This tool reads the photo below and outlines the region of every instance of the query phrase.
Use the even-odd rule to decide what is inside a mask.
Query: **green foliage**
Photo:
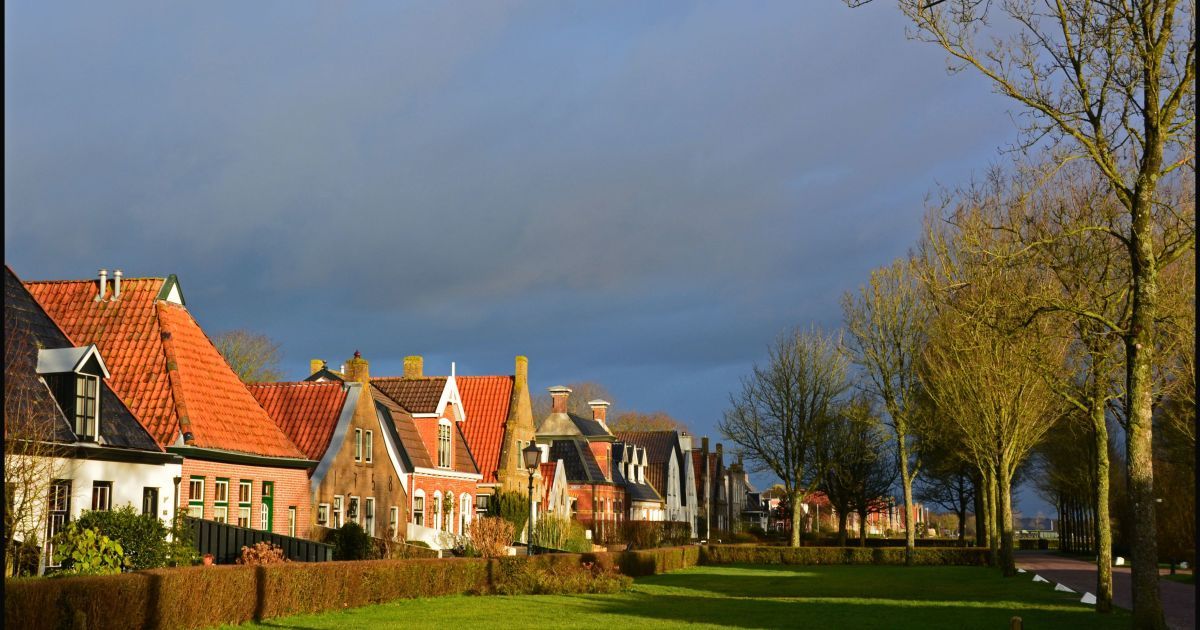
[[[166,560],[165,566],[172,567],[192,566],[200,562],[200,554],[195,545],[192,531],[188,524],[186,517],[183,513],[178,513],[173,520],[170,530],[170,538],[167,545]]]
[[[342,527],[332,531],[327,542],[334,546],[334,560],[362,560],[372,558],[375,552],[372,538],[356,523],[351,521],[346,523]]]
[[[32,536],[21,542],[14,541],[12,556],[6,559],[14,576],[31,576],[37,574],[41,551],[41,546],[36,536]]]
[[[556,516],[551,514],[546,514],[535,523],[533,530],[533,542],[535,546],[547,549],[577,553],[591,552],[591,541],[587,539],[585,530],[582,525],[573,520]]]
[[[520,563],[517,571],[503,573],[504,577],[494,588],[494,592],[505,595],[535,594],[540,595],[594,593],[613,593],[627,590],[632,584],[633,579],[622,574],[613,566],[605,567],[592,561],[586,561],[564,562],[546,565],[534,562]]]
[[[85,511],[78,520],[79,527],[86,529],[93,529],[119,543],[124,551],[130,568],[137,570],[168,566],[170,558],[170,545],[168,541],[168,530],[156,516],[141,514],[130,505],[126,505],[117,509],[105,511]]]
[[[623,525],[623,535],[630,549],[651,549],[661,545],[663,538],[663,529],[661,523],[648,521],[626,521]]]
[[[690,522],[684,521],[664,521],[662,524],[662,545],[670,546],[688,545],[691,541],[691,526]]]
[[[121,544],[100,533],[95,529],[81,527],[78,522],[72,522],[54,538],[54,560],[62,566],[59,575],[106,575],[120,573],[127,562]]]
[[[905,550],[900,547],[887,548],[837,547],[800,547],[711,545],[703,549],[702,564],[774,564],[797,565],[860,564],[905,565]],[[914,565],[942,565],[987,566],[991,551],[985,548],[951,547],[935,548],[928,547],[914,549]]]
[[[514,532],[519,539],[528,521],[529,499],[527,495],[510,491],[508,492],[500,492],[493,496],[488,507],[487,516],[499,516],[512,523]]]

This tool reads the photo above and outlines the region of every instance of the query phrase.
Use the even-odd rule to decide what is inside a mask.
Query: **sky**
[[[614,409],[663,410],[714,440],[730,394],[776,336],[792,327],[840,325],[840,295],[917,243],[927,195],[983,172],[1018,137],[1007,103],[977,76],[947,73],[944,53],[905,37],[905,19],[888,0],[851,10],[838,0],[802,2],[402,2],[5,3],[5,260],[22,279],[92,278],[102,266],[130,277],[178,275],[191,312],[210,334],[240,327],[278,340],[288,378],[303,378],[313,357],[338,365],[359,349],[375,374],[400,374],[404,355],[423,354],[427,373],[511,374],[514,355],[528,355],[533,390],[575,381],[599,381],[613,393]]]

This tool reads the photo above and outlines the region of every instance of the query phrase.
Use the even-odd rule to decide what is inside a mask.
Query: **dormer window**
[[[109,377],[109,373],[95,345],[76,348],[39,349],[37,371],[43,378],[79,440],[84,441],[97,441],[99,437],[99,407],[100,379]]]

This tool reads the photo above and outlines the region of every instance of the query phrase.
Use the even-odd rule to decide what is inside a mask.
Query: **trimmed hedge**
[[[734,545],[709,545],[701,553],[701,564],[730,564],[734,563],[814,565],[829,564],[864,564],[905,565],[905,550],[900,548],[820,547],[789,547]],[[949,547],[945,548],[919,548],[914,550],[914,563],[918,565],[948,565],[987,566],[991,551],[986,548]]]

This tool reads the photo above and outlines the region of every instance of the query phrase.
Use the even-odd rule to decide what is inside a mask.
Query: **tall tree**
[[[921,296],[921,289],[913,271],[913,260],[905,258],[895,261],[892,265],[873,271],[868,284],[860,288],[857,294],[847,293],[842,300],[845,325],[848,333],[846,346],[853,361],[863,369],[865,388],[881,401],[886,412],[886,420],[894,437],[899,466],[905,513],[906,543],[906,563],[912,564],[915,546],[915,521],[913,510],[912,482],[919,470],[911,427],[914,404],[920,387],[915,365],[924,341],[929,309]]]
[[[1194,240],[1167,246],[1155,240],[1156,227],[1165,210],[1158,195],[1161,180],[1186,165],[1194,171],[1195,113],[1195,0],[1007,0],[999,3],[976,0],[897,0],[902,11],[915,25],[914,37],[939,46],[949,54],[951,70],[973,69],[991,82],[995,90],[1020,106],[1024,149],[1048,144],[1058,149],[1062,163],[1081,156],[1096,167],[1125,211],[1125,220],[1117,225],[1095,225],[1122,244],[1130,268],[1131,316],[1123,341],[1126,357],[1127,472],[1136,521],[1132,545],[1135,623],[1140,627],[1165,628],[1158,585],[1152,443],[1154,360],[1160,268],[1194,245]],[[853,6],[870,0],[846,0]]]
[[[278,381],[283,379],[283,372],[279,369],[280,361],[280,345],[265,335],[242,329],[237,329],[218,334],[212,341],[229,365],[242,381],[248,383]]]
[[[834,410],[834,403],[848,388],[846,360],[839,351],[839,339],[814,329],[807,331],[794,331],[780,336],[769,349],[766,365],[755,365],[750,375],[742,379],[741,390],[730,395],[730,406],[718,424],[723,435],[738,446],[752,468],[757,471],[770,470],[780,479],[790,498],[792,511],[791,528],[791,546],[800,546],[803,501],[822,475],[816,451]]]
[[[687,425],[662,411],[648,413],[630,410],[620,413],[611,424],[613,431],[688,431]]]

